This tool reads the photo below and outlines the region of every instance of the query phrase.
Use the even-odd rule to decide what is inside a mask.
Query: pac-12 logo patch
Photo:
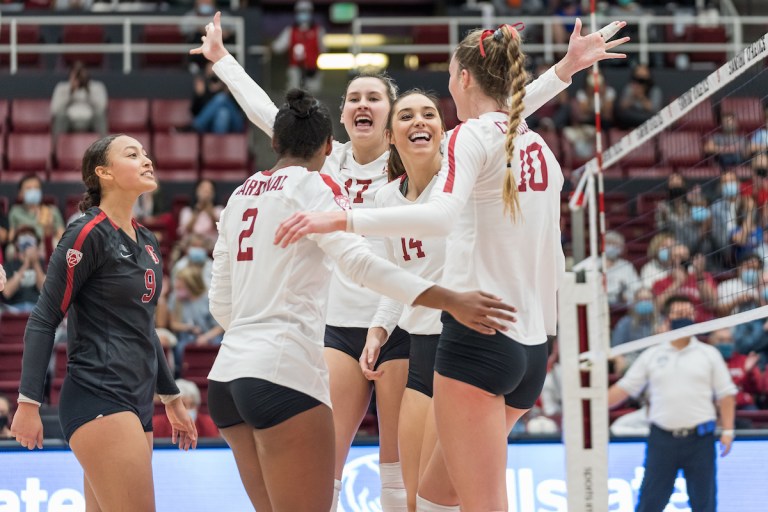
[[[159,259],[154,250],[154,246],[147,244],[145,247],[148,253],[152,258],[155,264],[159,264],[160,263]]]
[[[73,268],[82,260],[83,254],[82,252],[75,249],[67,249],[66,258],[67,264],[69,268]]]
[[[334,196],[334,198],[335,202],[344,210],[349,210],[350,208],[350,201],[348,196],[341,194]]]

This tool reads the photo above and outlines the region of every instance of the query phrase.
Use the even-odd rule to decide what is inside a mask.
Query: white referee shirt
[[[431,281],[440,282],[445,262],[446,243],[444,237],[424,237],[417,239],[406,237],[388,237],[384,239],[389,259],[402,268]],[[371,323],[371,327],[384,327],[390,335],[394,327],[398,325],[410,334],[423,335],[431,335],[440,334],[442,330],[440,311],[420,306],[406,306],[388,297],[382,297],[378,310]],[[434,178],[415,201],[410,201],[400,191],[405,175],[399,179],[391,182],[380,189],[375,198],[375,204],[377,208],[393,206],[420,204],[425,203],[438,178]]]
[[[506,167],[504,144],[507,125],[507,113],[491,112],[466,122],[450,132],[442,168],[428,200],[424,204],[367,210],[354,210],[348,213],[354,232],[367,235],[421,237],[446,235],[446,262],[441,284],[458,291],[482,290],[494,294],[517,308],[517,322],[508,324],[509,330],[502,333],[523,344],[534,345],[546,342],[548,334],[556,334],[557,306],[556,294],[564,268],[560,228],[560,193],[564,180],[559,163],[540,136],[530,131],[517,136],[512,167],[518,185],[521,214],[514,223],[504,211],[502,196]]]
[[[388,182],[386,168],[389,155],[387,151],[374,161],[363,165],[357,163],[353,157],[351,144],[334,142],[333,151],[320,172],[330,175],[343,186],[350,199],[351,209],[373,209],[375,193]],[[264,91],[245,71],[233,56],[229,55],[216,62],[213,66],[214,71],[228,87],[230,91],[251,122],[271,137],[278,108]],[[369,327],[377,309],[381,296],[359,285],[339,271],[335,271],[330,287],[326,324],[341,327]],[[560,80],[552,67],[527,86],[524,104],[523,119],[531,114],[571,84]],[[382,238],[368,237],[375,253],[386,258],[386,250]]]
[[[715,401],[727,396],[737,394],[737,389],[731,379],[729,371],[720,353],[716,348],[691,337],[689,344],[680,351],[667,342],[647,349],[640,355],[617,385],[633,397],[638,397],[647,388],[649,399],[649,421],[664,429],[669,430],[693,427],[702,423],[716,419]]]
[[[218,224],[219,237],[215,246],[212,282],[209,294],[211,313],[226,331],[217,357],[209,375],[209,379],[225,382],[244,377],[259,378],[303,392],[330,406],[330,396],[327,370],[323,357],[324,319],[333,259],[353,279],[409,305],[433,283],[417,277],[374,255],[363,238],[347,233],[309,236],[285,249],[273,244],[274,235],[280,222],[295,212],[304,210],[335,211],[347,206],[348,198],[330,177],[298,167],[288,167],[277,171],[256,173],[247,180],[231,196]]]

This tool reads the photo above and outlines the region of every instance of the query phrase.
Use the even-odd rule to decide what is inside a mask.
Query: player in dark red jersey
[[[52,350],[55,330],[68,311],[70,328],[67,371],[60,398],[60,422],[66,438],[84,470],[84,489],[87,510],[126,510],[146,512],[155,510],[151,462],[153,395],[159,392],[173,429],[173,437],[183,449],[196,446],[197,432],[183,405],[154,329],[154,314],[162,282],[162,267],[158,243],[152,232],[131,218],[132,207],[140,195],[154,191],[157,186],[152,163],[139,141],[124,135],[111,135],[92,143],[83,157],[82,172],[87,191],[79,206],[84,215],[70,224],[51,258],[42,294],[27,324],[18,409],[10,431],[25,448],[42,447],[43,431],[38,408],[43,399],[45,376]]]

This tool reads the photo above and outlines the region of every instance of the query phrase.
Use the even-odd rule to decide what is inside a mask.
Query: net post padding
[[[574,273],[565,274],[559,290],[559,351],[562,376],[563,430],[566,458],[566,476],[568,511],[608,512],[608,448],[609,434],[607,392],[607,355],[609,347],[607,295],[603,291],[601,275],[597,272],[587,271],[585,282],[578,282]],[[579,366],[580,353],[587,351],[592,355],[591,364]]]

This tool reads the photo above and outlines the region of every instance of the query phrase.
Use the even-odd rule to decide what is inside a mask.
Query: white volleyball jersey
[[[532,345],[544,343],[547,335],[556,333],[557,307],[556,294],[564,266],[560,229],[560,192],[564,181],[560,166],[542,138],[531,131],[516,136],[512,169],[518,186],[521,211],[515,223],[504,210],[502,195],[506,166],[504,146],[507,126],[507,114],[493,111],[462,124],[449,133],[449,141],[437,182],[425,204],[348,212],[354,232],[367,235],[421,237],[447,235],[445,267],[441,284],[457,291],[482,290],[496,295],[517,308],[516,320],[504,334],[524,344]]]
[[[212,282],[209,294],[211,313],[226,330],[220,350],[209,375],[209,379],[226,382],[243,377],[259,378],[303,392],[330,406],[329,382],[323,355],[324,322],[328,290],[333,262],[355,280],[408,304],[434,284],[409,273],[374,255],[365,239],[352,234],[314,235],[284,249],[273,244],[274,235],[280,222],[295,212],[305,210],[334,211],[347,206],[348,198],[330,177],[298,167],[289,167],[272,172],[255,173],[231,195],[218,223],[219,237],[215,246]]]
[[[440,282],[445,262],[446,241],[444,237],[385,237],[385,243],[389,259],[402,268],[431,281]],[[390,333],[396,324],[411,334],[424,335],[440,334],[442,327],[440,317],[441,311],[419,306],[407,306],[388,297],[382,297],[377,313],[371,323],[372,327],[378,326],[383,327]],[[420,204],[425,203],[438,178],[434,178],[415,201],[411,201],[404,196],[401,190],[405,175],[399,179],[391,182],[380,189],[376,196],[375,204],[377,208]]]
[[[343,186],[349,196],[352,209],[367,209],[374,206],[373,199],[380,187],[387,183],[386,163],[389,155],[388,150],[374,161],[364,165],[359,164],[353,159],[351,142],[342,144],[334,141],[332,154],[327,158],[321,172],[330,175]],[[226,85],[251,122],[271,137],[278,108],[266,93],[246,72],[233,56],[229,55],[214,63],[213,69]],[[330,288],[328,310],[326,321],[328,325],[344,327],[368,327],[377,309],[380,296],[356,284],[341,272],[335,271]],[[553,66],[526,87],[523,117],[527,117],[571,84],[558,79]],[[386,249],[381,238],[371,236],[369,240],[376,254],[386,257]]]

